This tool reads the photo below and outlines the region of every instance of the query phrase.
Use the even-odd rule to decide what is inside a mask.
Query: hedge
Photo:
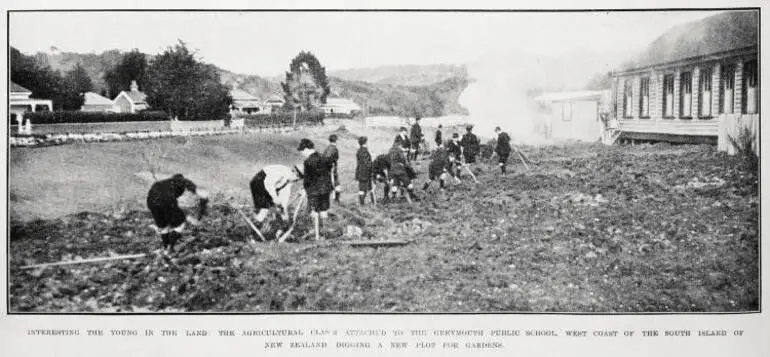
[[[135,113],[116,113],[94,112],[70,111],[47,111],[45,112],[32,112],[24,114],[24,120],[29,119],[32,124],[49,124],[72,123],[94,123],[117,122],[163,121],[170,119],[165,112],[159,111],[147,111]]]
[[[255,127],[271,125],[277,125],[281,126],[292,125],[294,121],[294,115],[291,113],[273,113],[269,114],[242,114],[235,117],[238,119],[245,119],[245,127]],[[323,124],[324,114],[320,113],[298,112],[296,115],[296,124]]]

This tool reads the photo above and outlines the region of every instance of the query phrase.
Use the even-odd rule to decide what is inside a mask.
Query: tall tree
[[[43,62],[40,58],[25,55],[11,46],[11,80],[16,83],[30,90],[33,98],[43,98],[52,100],[55,109],[61,109],[64,95],[66,91],[64,80],[59,72],[52,69],[48,64]]]
[[[311,52],[302,51],[294,58],[290,64],[290,69],[286,74],[286,78],[285,82],[281,83],[287,105],[292,106],[299,107],[303,110],[309,110],[325,103],[330,91],[328,80],[325,69]]]
[[[132,80],[136,80],[140,89],[143,89],[146,81],[146,74],[148,66],[146,55],[135,49],[130,52],[125,54],[117,65],[107,70],[104,75],[104,80],[106,84],[109,96],[113,98],[118,95],[121,91],[128,90]]]
[[[170,116],[185,120],[210,120],[224,118],[229,112],[229,107],[232,103],[232,98],[227,87],[220,82],[220,75],[215,66],[201,62],[196,58],[195,53],[191,52],[181,40],[174,47],[170,47],[163,53],[154,58],[147,69],[144,90],[147,95],[147,102],[152,108],[166,111]]]
[[[78,110],[84,104],[84,94],[92,90],[93,86],[92,82],[85,68],[79,63],[65,75],[64,80],[65,91],[62,94],[62,108],[66,110]]]

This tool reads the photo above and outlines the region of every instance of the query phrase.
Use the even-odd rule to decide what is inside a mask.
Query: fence
[[[759,155],[760,126],[759,121],[760,119],[759,114],[728,114],[720,116],[719,120],[718,143],[718,151],[726,151],[729,155],[733,155],[737,152],[730,142],[729,137],[737,138],[741,128],[748,127],[755,135],[755,143],[754,150],[757,155]]]

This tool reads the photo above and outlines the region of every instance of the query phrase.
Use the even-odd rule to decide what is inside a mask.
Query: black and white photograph
[[[574,10],[202,10],[8,10],[7,307],[8,314],[226,314],[350,313],[355,314],[607,314],[760,313],[760,8]]]

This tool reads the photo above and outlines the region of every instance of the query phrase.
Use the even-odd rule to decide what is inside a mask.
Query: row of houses
[[[693,22],[677,26],[667,31],[654,41],[639,55],[628,61],[611,74],[612,86],[602,91],[548,93],[534,99],[543,107],[546,135],[556,138],[566,138],[593,141],[601,139],[611,143],[618,139],[681,142],[702,142],[718,144],[721,150],[731,151],[725,139],[729,134],[734,136],[739,127],[748,127],[758,135],[760,106],[760,93],[758,51],[758,12],[753,10],[724,12]]]
[[[147,96],[144,92],[140,91],[136,81],[131,81],[130,90],[120,92],[114,99],[110,99],[93,92],[84,93],[84,102],[80,111],[92,112],[133,113],[148,109]],[[242,90],[234,89],[230,91],[234,102],[231,108],[232,113],[254,114],[259,113],[271,113],[283,107],[285,102],[279,95],[272,95],[263,101],[256,97]],[[51,100],[30,98],[32,91],[12,82],[10,90],[10,113],[12,122],[22,117],[25,112],[46,111],[51,111],[53,107]],[[352,114],[361,110],[360,106],[348,99],[342,98],[327,98],[327,103],[320,107],[328,114]]]

